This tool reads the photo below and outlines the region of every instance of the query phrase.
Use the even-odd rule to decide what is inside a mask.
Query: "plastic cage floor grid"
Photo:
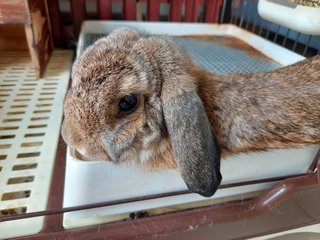
[[[72,55],[72,51],[54,51],[49,62],[44,78],[36,79],[34,70],[28,52],[0,52],[0,59],[0,216],[45,210],[47,205],[50,183],[58,141],[63,111],[62,105],[68,84]],[[38,233],[43,227],[43,217],[33,218],[0,223],[0,239]]]
[[[244,50],[234,48],[221,43],[221,41],[216,42],[202,39],[186,38],[188,37],[180,38],[177,37],[176,40],[193,58],[200,66],[218,74],[224,74],[229,73],[229,74],[249,72],[253,72],[270,71],[281,67],[281,65],[267,58],[256,55],[251,54]],[[97,40],[102,37],[107,36],[103,34],[97,34],[91,33],[84,35],[84,42],[83,47],[84,49],[92,44]]]

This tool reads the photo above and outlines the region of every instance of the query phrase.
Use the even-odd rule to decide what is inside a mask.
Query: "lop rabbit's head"
[[[211,196],[216,190],[221,182],[220,165],[220,154],[213,131],[210,125],[202,103],[197,93],[195,80],[187,72],[193,61],[168,37],[143,34],[131,29],[121,28],[113,32],[108,36],[99,40],[87,49],[75,62],[72,72],[72,85],[65,99],[64,111],[65,117],[62,128],[62,135],[67,144],[78,151],[84,160],[97,159],[121,163],[132,161],[142,165],[154,168],[177,167],[189,189],[204,196]]]

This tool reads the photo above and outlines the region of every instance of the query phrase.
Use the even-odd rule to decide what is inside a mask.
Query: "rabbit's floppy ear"
[[[175,74],[171,78],[163,82],[161,96],[165,123],[167,128],[173,151],[178,167],[183,179],[190,191],[194,192],[206,197],[212,196],[215,192],[220,184],[222,177],[220,171],[220,154],[215,135],[212,129],[200,98],[197,93],[193,78],[188,74]]]

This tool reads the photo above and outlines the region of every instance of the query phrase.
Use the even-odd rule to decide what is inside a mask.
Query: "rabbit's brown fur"
[[[275,148],[284,148],[299,147],[309,144],[320,144],[320,55],[312,58],[272,72],[251,73],[245,74],[219,76],[202,69],[196,68],[191,69],[190,73],[197,79],[199,95],[203,101],[206,112],[218,138],[218,142],[222,150],[222,154],[231,154],[250,151],[260,151]]]
[[[320,56],[315,57],[281,69],[271,72],[219,76],[196,66],[187,54],[168,37],[147,35],[128,29],[118,29],[105,38],[98,41],[86,50],[75,62],[72,73],[72,86],[66,97],[64,108],[65,118],[62,128],[62,134],[67,144],[79,151],[85,160],[95,159],[108,160],[116,163],[133,161],[153,169],[178,167],[186,183],[191,190],[205,196],[211,196],[221,182],[218,145],[223,156],[246,151],[258,151],[276,148],[298,147],[303,145],[320,143]],[[138,95],[138,105],[132,113],[126,114],[119,112],[119,102],[122,97],[133,93]]]

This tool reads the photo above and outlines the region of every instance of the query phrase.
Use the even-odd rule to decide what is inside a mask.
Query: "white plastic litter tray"
[[[260,16],[264,19],[278,24],[296,31],[307,34],[320,35],[320,7],[312,7],[300,5],[286,0],[258,0],[258,12]]]
[[[49,194],[52,173],[58,141],[63,111],[63,99],[68,85],[72,55],[72,51],[53,51],[43,78],[37,79],[31,60],[29,52],[0,52],[0,217],[24,213],[46,210]],[[0,239],[36,234],[43,228],[44,217],[39,217],[19,220],[0,222]]]
[[[152,172],[146,171],[136,166],[118,166],[108,162],[98,161],[87,162],[78,160],[68,150],[65,181],[64,202],[64,207],[69,207],[101,202],[127,199],[136,197],[156,195],[159,197],[104,207],[65,213],[63,222],[64,228],[71,228],[91,225],[129,218],[130,214],[141,211],[151,215],[161,213],[233,200],[245,199],[256,196],[266,189],[274,185],[276,181],[267,182],[224,188],[219,189],[212,198],[204,198],[196,194],[188,193],[170,196],[165,194],[169,193],[183,191],[187,189],[178,172],[174,170],[167,170]],[[236,37],[260,51],[264,55],[264,60],[240,50],[231,49],[222,45],[210,45],[207,41],[185,40],[178,40],[202,66],[221,74],[223,69],[232,70],[232,66],[238,62],[243,62],[243,58],[252,58],[258,61],[247,62],[238,69],[234,72],[272,69],[291,64],[304,59],[299,55],[272,43],[262,38],[232,25],[157,23],[100,21],[88,21],[83,24],[77,51],[79,55],[90,38],[104,35],[116,28],[122,26],[127,26],[152,33],[175,35],[203,35]],[[319,146],[309,146],[301,149],[291,149],[277,150],[261,153],[241,154],[226,158],[222,160],[221,167],[223,178],[222,185],[253,180],[266,179],[305,173],[318,152]],[[218,57],[214,53],[221,53]]]

